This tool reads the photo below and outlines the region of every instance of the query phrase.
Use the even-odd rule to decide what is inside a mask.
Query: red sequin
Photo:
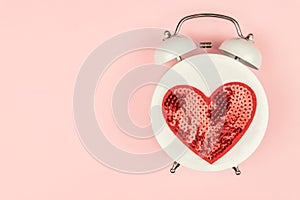
[[[196,88],[186,85],[182,85],[176,86],[168,90],[164,97],[162,104],[162,111],[168,125],[175,135],[188,147],[195,153],[209,163],[212,164],[228,152],[240,139],[245,133],[253,119],[256,108],[256,97],[254,91],[246,84],[238,82],[231,82],[225,84],[214,91],[214,92],[210,97],[206,97],[203,93]]]

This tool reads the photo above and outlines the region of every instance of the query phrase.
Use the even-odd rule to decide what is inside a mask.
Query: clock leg
[[[177,162],[175,160],[174,162],[171,169],[170,170],[171,173],[175,173],[176,169],[181,165]]]
[[[233,170],[234,170],[236,175],[240,175],[241,173],[241,172],[238,167],[238,166],[234,167],[233,166]]]

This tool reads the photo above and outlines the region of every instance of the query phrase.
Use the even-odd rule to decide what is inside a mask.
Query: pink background
[[[299,145],[300,135],[298,130],[300,109],[298,92],[300,84],[298,60],[300,5],[298,0],[276,1],[263,1],[259,0],[245,1],[232,0],[226,1],[190,0],[179,1],[139,0],[118,1],[74,0],[64,0],[40,1],[36,0],[18,1],[8,1],[0,0],[0,82],[1,94],[0,187],[0,199],[91,199],[209,199],[300,199],[299,189],[300,167]],[[133,175],[120,173],[103,166],[91,157],[81,144],[77,136],[73,118],[72,99],[74,84],[81,65],[93,49],[111,36],[133,29],[147,27],[156,27],[173,29],[180,18],[186,15],[201,12],[214,12],[227,14],[236,18],[240,23],[244,33],[254,32],[256,44],[261,50],[263,55],[263,66],[257,74],[266,90],[270,106],[270,118],[268,130],[262,144],[250,158],[239,166],[244,174],[235,177],[231,170],[214,173],[201,173],[182,167],[174,176],[166,169],[153,173],[141,175]],[[218,43],[235,35],[233,26],[227,22],[213,19],[191,21],[183,26],[183,32],[199,40],[212,40]],[[116,134],[110,138],[116,144],[129,151],[145,152],[159,148],[154,140],[147,141],[127,139]],[[138,104],[137,107],[147,109],[152,87],[147,87],[134,95],[133,100],[142,100],[143,104]],[[139,124],[150,123],[143,113],[135,111],[142,110],[131,105],[132,118]],[[106,89],[111,91],[109,77],[116,81],[118,65],[102,80],[107,82]],[[112,132],[114,128],[106,128]]]

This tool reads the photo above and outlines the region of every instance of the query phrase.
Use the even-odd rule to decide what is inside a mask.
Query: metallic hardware
[[[182,57],[181,56],[177,56],[179,57],[176,57],[177,62],[178,62],[182,61]]]
[[[177,162],[175,160],[172,167],[170,170],[171,173],[175,173],[176,169],[181,165]]]
[[[171,36],[171,35],[170,31],[166,30],[164,33],[164,40],[170,38]]]
[[[250,33],[249,35],[248,33],[248,37],[247,35],[246,40],[253,41],[254,37],[254,35]]]
[[[202,48],[211,48],[212,46],[212,42],[200,42],[199,47]]]
[[[178,34],[183,23],[188,20],[196,18],[205,17],[212,17],[219,18],[231,21],[234,24],[237,31],[238,36],[244,39],[247,39],[253,37],[253,34],[249,34],[249,35],[245,37],[242,33],[241,29],[238,23],[234,18],[224,15],[220,14],[208,13],[199,13],[201,14],[197,14],[189,15],[181,19],[177,25],[175,30],[174,35],[176,35]]]
[[[236,175],[240,175],[241,173],[241,172],[238,167],[238,166],[234,167],[233,166],[233,170],[234,170]]]

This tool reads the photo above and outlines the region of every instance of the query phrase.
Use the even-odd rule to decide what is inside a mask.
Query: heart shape
[[[167,91],[163,99],[162,106],[162,111],[167,124],[174,134],[191,150],[196,154],[209,163],[212,164],[227,153],[240,139],[245,133],[252,122],[256,109],[256,96],[253,90],[246,84],[239,82],[229,82],[217,88],[209,98],[196,88],[186,85],[179,85],[172,88]]]

